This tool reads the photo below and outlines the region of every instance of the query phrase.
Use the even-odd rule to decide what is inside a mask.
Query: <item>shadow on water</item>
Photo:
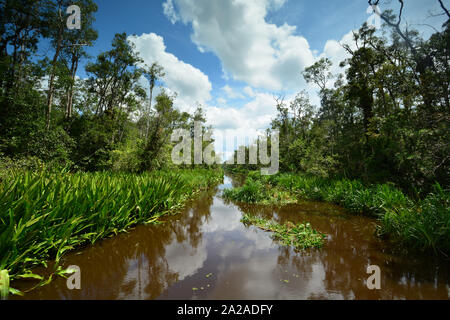
[[[234,204],[221,199],[221,190],[240,183],[227,177],[223,185],[203,193],[200,197],[188,204],[183,213],[164,218],[163,224],[137,227],[128,233],[119,235],[67,255],[62,262],[62,266],[78,265],[81,270],[81,290],[68,290],[65,278],[57,278],[50,284],[25,295],[24,299],[448,299],[450,295],[450,263],[435,259],[406,257],[392,253],[374,235],[376,221],[367,217],[347,215],[341,208],[331,204],[310,202],[279,208]],[[243,212],[258,215],[278,221],[310,222],[314,228],[329,235],[324,248],[298,252],[274,242],[268,233],[253,227],[246,227],[240,222]],[[365,281],[369,276],[366,271],[368,265],[378,265],[381,269],[381,290],[368,290]],[[23,289],[31,286],[29,281],[13,283],[16,288]]]

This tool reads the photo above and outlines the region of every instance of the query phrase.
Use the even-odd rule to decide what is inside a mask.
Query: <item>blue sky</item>
[[[339,43],[351,43],[351,31],[359,28],[371,15],[367,10],[369,6],[366,0],[344,0],[340,1],[318,0],[146,0],[98,0],[95,28],[99,31],[99,40],[88,51],[94,58],[99,52],[109,50],[114,33],[126,32],[147,64],[157,61],[166,69],[166,76],[162,85],[177,94],[176,107],[191,112],[198,102],[204,107],[209,123],[224,135],[254,138],[269,125],[276,112],[274,96],[282,94],[289,100],[300,90],[306,90],[314,104],[318,104],[316,88],[306,85],[301,76],[301,71],[320,57],[326,56],[334,62],[334,73],[341,72],[337,64],[347,56]],[[425,23],[440,29],[445,17],[428,17],[430,12],[440,11],[438,0],[407,0],[403,20],[422,31],[425,38],[431,34],[432,28],[418,25]],[[397,0],[381,1],[380,9],[398,9]],[[79,77],[86,77],[84,70],[80,70]],[[445,4],[449,7],[449,0],[445,0]],[[228,145],[227,152],[233,149]]]

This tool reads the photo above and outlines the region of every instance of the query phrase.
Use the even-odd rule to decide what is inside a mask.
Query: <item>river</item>
[[[211,190],[204,192],[195,200],[190,202],[180,214],[163,218],[161,224],[137,227],[128,232],[75,251],[65,256],[60,263],[65,267],[76,264],[81,269],[81,290],[68,290],[65,278],[58,277],[48,285],[27,293],[22,299],[237,299],[450,299],[450,263],[437,258],[408,256],[392,251],[385,243],[375,237],[376,220],[361,216],[349,215],[341,208],[332,204],[309,202],[277,208],[234,204],[221,199],[221,191],[235,183],[231,178],[226,177],[223,184]],[[269,233],[252,226],[245,226],[240,220],[244,212],[256,214],[279,221],[310,222],[312,227],[326,234],[328,238],[323,248],[297,252],[272,240]],[[366,273],[368,265],[378,265],[381,271],[381,290],[369,290],[365,281],[370,275]],[[13,287],[24,289],[32,283],[24,281],[13,283]]]

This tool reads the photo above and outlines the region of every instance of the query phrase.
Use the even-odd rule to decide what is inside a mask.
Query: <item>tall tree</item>
[[[42,7],[39,0],[5,0],[0,3],[0,67],[2,72],[0,74],[0,84],[3,95],[8,95],[12,87],[19,88],[19,83],[27,78],[23,72],[23,68],[29,57],[35,53],[37,49],[37,45],[42,29]],[[11,49],[11,53],[7,52]]]
[[[97,98],[96,109],[96,114],[101,115],[106,112],[111,115],[115,108],[119,108],[126,107],[127,97],[133,94],[134,89],[138,87],[137,81],[142,75],[142,71],[136,65],[143,62],[134,51],[134,47],[127,39],[126,32],[120,34],[116,34],[112,42],[112,50],[99,54],[95,63],[89,63],[86,67],[86,71],[90,76],[89,80],[90,91],[96,94]]]
[[[62,51],[62,56],[67,69],[69,72],[69,76],[68,87],[66,88],[65,109],[65,118],[71,118],[73,111],[73,104],[74,86],[77,72],[80,60],[87,57],[87,54],[84,47],[91,46],[98,36],[98,32],[92,27],[95,20],[94,14],[98,9],[97,5],[91,0],[79,0],[72,3],[80,8],[81,14],[81,29],[79,30],[75,29],[66,31],[66,36],[67,40]]]
[[[146,113],[147,121],[145,137],[147,139],[149,134],[150,126],[150,115],[152,111],[153,90],[156,84],[159,79],[165,76],[165,73],[163,67],[161,66],[156,62],[155,62],[149,67],[147,66],[143,68],[143,74],[144,76],[149,82],[150,95],[149,100],[149,105],[148,109]]]
[[[54,54],[50,65],[47,97],[46,120],[46,125],[48,131],[50,129],[52,108],[55,86],[55,79],[57,71],[57,63],[62,51],[66,25],[65,10],[70,4],[70,0],[56,0],[54,1],[46,1],[44,15],[45,18],[43,32],[44,37],[49,38],[54,50]]]

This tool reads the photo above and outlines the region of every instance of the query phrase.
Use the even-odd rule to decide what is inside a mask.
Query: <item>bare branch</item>
[[[442,1],[443,0],[438,0],[442,9],[444,10],[448,17],[449,18],[450,18],[450,14],[449,12],[444,5]]]
[[[401,5],[401,7],[399,13],[398,22],[396,23],[391,22],[385,15],[381,13],[380,16],[385,23],[389,26],[395,29],[395,30],[401,37],[405,42],[410,49],[415,58],[416,56],[417,58],[417,53],[416,49],[412,43],[408,36],[403,33],[400,27],[400,24],[402,19],[402,15],[404,7],[404,1],[402,0],[398,0]],[[372,5],[378,5],[379,1],[380,0],[376,0],[374,3],[372,0],[369,0],[369,4]]]

